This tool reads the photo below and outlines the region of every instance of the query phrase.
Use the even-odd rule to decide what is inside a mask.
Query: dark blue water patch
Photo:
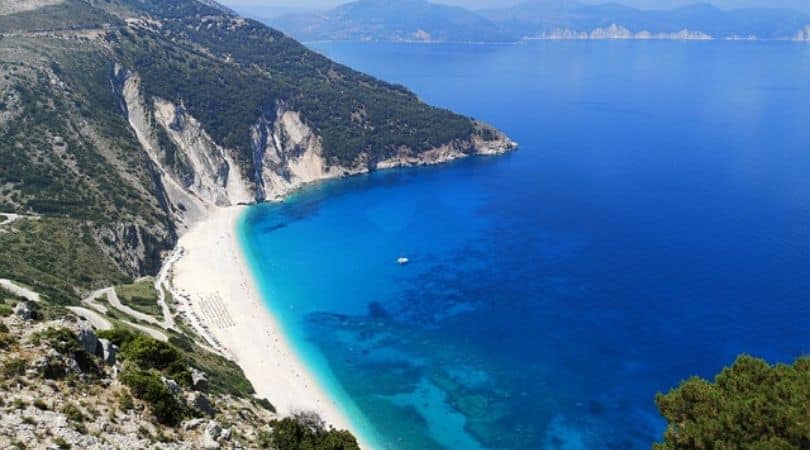
[[[810,47],[785,43],[540,42],[509,46],[329,44],[319,48],[341,62],[412,88],[425,100],[496,124],[521,143],[520,151],[500,158],[475,158],[445,166],[383,172],[315,186],[298,193],[285,204],[252,208],[246,220],[246,243],[256,256],[257,272],[271,308],[326,385],[337,384],[373,428],[376,441],[385,449],[558,449],[645,449],[662,436],[664,423],[655,410],[654,396],[693,375],[711,377],[743,352],[786,363],[810,350],[810,180]],[[401,267],[395,260],[406,255],[412,263]]]

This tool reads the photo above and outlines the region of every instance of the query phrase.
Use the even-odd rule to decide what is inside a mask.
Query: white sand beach
[[[208,218],[197,224],[180,239],[178,246],[179,258],[173,255],[170,270],[171,291],[178,305],[178,311],[201,333],[206,335],[214,348],[237,362],[253,384],[258,395],[271,401],[281,415],[302,411],[315,411],[328,424],[338,429],[350,429],[360,441],[360,435],[350,428],[349,421],[307,370],[282,333],[279,324],[264,305],[242,252],[236,229],[238,217],[244,210],[243,206],[214,210]],[[365,449],[371,448],[361,440],[360,445]]]

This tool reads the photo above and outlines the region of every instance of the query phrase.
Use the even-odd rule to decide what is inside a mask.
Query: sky
[[[309,10],[328,9],[351,0],[218,0],[222,3],[246,14],[268,17],[290,12]],[[810,13],[810,0],[610,0],[610,1],[640,8],[663,9],[701,2],[706,3],[712,3],[723,8],[754,7],[775,7],[790,8]],[[434,2],[458,5],[474,9],[478,8],[503,7],[518,3],[518,0],[430,0]],[[582,0],[592,3],[603,3],[609,0]]]

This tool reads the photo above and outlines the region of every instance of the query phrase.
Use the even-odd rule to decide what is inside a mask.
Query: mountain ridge
[[[280,16],[267,22],[299,39],[310,41],[326,40],[416,42],[516,42],[525,38],[557,39],[759,39],[804,40],[806,28],[810,23],[810,15],[787,9],[759,8],[721,9],[706,3],[696,3],[666,10],[639,9],[610,2],[593,4],[570,0],[560,1],[528,0],[510,7],[471,10],[418,0],[393,4],[376,0],[357,0],[323,12]],[[454,11],[455,15],[448,18],[437,11]],[[476,34],[476,27],[484,31]]]
[[[76,303],[77,293],[158,271],[162,254],[173,246],[179,236],[214,208],[281,198],[306,183],[403,165],[430,164],[479,153],[499,153],[515,147],[504,134],[482,123],[424,103],[404,87],[386,83],[333,62],[275,30],[220,8],[216,3],[187,0],[113,0],[106,2],[75,0],[30,0],[29,9],[0,13],[0,65],[6,75],[0,82],[0,211],[41,216],[40,226],[31,228],[31,241],[40,241],[40,250],[54,246],[44,259],[39,251],[19,252],[19,235],[0,234],[0,247],[14,249],[0,257],[0,275],[46,289],[63,303]],[[101,255],[109,267],[60,261],[72,270],[54,271],[53,264],[68,246],[89,255]],[[46,234],[56,225],[73,231],[75,236]]]

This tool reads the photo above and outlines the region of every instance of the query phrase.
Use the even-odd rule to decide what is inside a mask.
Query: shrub
[[[80,424],[84,422],[85,416],[81,410],[74,402],[69,402],[63,406],[60,411],[71,422],[75,424]]]
[[[120,348],[134,339],[136,335],[135,333],[127,329],[121,328],[115,328],[111,330],[103,330],[98,332],[97,335],[100,338],[106,339],[118,346]]]
[[[64,354],[75,352],[81,349],[77,336],[70,330],[66,328],[50,328],[36,333],[31,336],[31,343],[35,345],[45,344],[52,348],[58,352]]]
[[[48,410],[49,408],[47,404],[41,399],[38,398],[33,401],[33,406],[40,410]]]
[[[144,401],[148,404],[153,415],[159,423],[170,426],[176,426],[187,413],[185,406],[177,400],[155,371],[145,371],[128,366],[121,375],[120,381],[130,388],[134,396]]]
[[[132,410],[134,407],[134,402],[132,397],[129,393],[121,392],[118,397],[118,404],[120,409],[124,411]]]
[[[5,323],[0,322],[0,333],[9,333],[10,330],[9,329]],[[0,305],[0,306],[4,306],[5,305]]]
[[[54,439],[54,443],[59,449],[68,450],[72,448],[71,444],[70,444],[60,437],[58,437]]]
[[[2,374],[4,378],[12,378],[24,375],[26,367],[26,361],[20,358],[11,358],[6,361],[3,365],[2,370]]]
[[[4,304],[0,304],[0,317],[6,317],[10,316],[13,312],[13,309],[8,305]]]
[[[16,340],[14,337],[6,333],[0,333],[0,349],[8,349]]]
[[[725,369],[715,378],[714,383],[695,377],[688,380],[666,394],[657,394],[656,403],[661,413],[669,422],[663,442],[653,446],[657,450],[673,450],[701,448],[728,449],[744,448],[757,449],[777,449],[810,448],[810,425],[808,411],[810,403],[810,358],[800,358],[791,366],[779,364],[771,367],[763,360],[743,355],[730,367]]]
[[[306,418],[288,418],[272,421],[270,435],[260,433],[257,443],[264,448],[276,448],[288,450],[359,450],[359,446],[355,438],[347,431],[343,430],[325,429],[319,420],[314,422]]]
[[[254,398],[253,400],[255,404],[270,412],[274,413],[278,412],[277,411],[275,407],[268,399],[264,398]]]
[[[177,368],[173,364],[182,360],[182,356],[178,350],[173,346],[145,335],[137,335],[124,345],[120,353],[123,358],[141,369],[150,369],[165,370],[171,366]]]

